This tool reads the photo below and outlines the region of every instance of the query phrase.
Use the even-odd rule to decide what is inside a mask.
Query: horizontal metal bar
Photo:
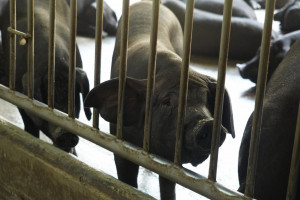
[[[101,199],[110,200],[154,200],[154,198],[130,186],[119,181],[113,177],[91,167],[62,151],[48,144],[29,135],[23,130],[0,117],[0,158],[1,162],[0,179],[0,199],[41,199],[45,200],[62,199],[82,199],[97,200]],[[8,195],[2,196],[1,186],[9,191]],[[28,180],[29,176],[29,184],[24,184],[24,180]],[[9,198],[12,196],[17,196],[20,198]]]
[[[28,99],[28,97],[19,92],[13,91],[6,87],[0,84],[0,98],[10,102],[21,108],[29,111],[41,118],[50,122],[62,128],[88,140],[133,162],[159,174],[163,175],[163,176],[208,198],[218,200],[243,200],[250,199],[242,194],[229,189],[218,183],[210,181],[201,175],[187,169],[179,167],[170,162],[159,157],[148,153],[137,147],[125,141],[120,140],[110,134],[100,131],[81,122],[76,119],[72,119],[65,113],[63,113],[55,109],[50,109],[47,105],[32,99]]]
[[[11,33],[22,37],[23,38],[27,38],[25,39],[30,38],[31,38],[31,34],[22,32],[15,29],[11,27],[9,27],[8,26],[7,31]]]

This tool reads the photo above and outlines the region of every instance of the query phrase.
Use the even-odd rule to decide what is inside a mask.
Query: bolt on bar
[[[27,7],[27,12],[28,20],[27,18],[28,28],[28,32],[31,36],[28,40],[27,61],[27,71],[28,77],[27,75],[28,87],[28,96],[29,98],[33,98],[34,96],[34,0],[28,0]]]
[[[179,94],[178,107],[177,124],[176,135],[175,152],[174,161],[175,165],[181,165],[181,157],[182,139],[182,135],[184,123],[185,114],[186,110],[186,106],[188,90],[189,67],[190,59],[191,46],[192,36],[193,24],[194,4],[195,0],[191,0],[186,2],[186,8],[185,21],[184,32],[183,53],[181,70],[180,81],[180,87]]]
[[[9,75],[9,87],[11,90],[15,90],[15,84],[16,66],[16,36],[14,33],[10,32],[10,57],[9,70],[10,68]],[[10,0],[10,28],[14,30],[16,29],[16,0]]]
[[[76,43],[77,23],[77,0],[71,0],[70,3],[70,15],[71,13],[70,20],[70,35],[69,64],[69,72],[68,89],[69,93],[68,94],[68,113],[69,117],[74,118],[75,118],[74,110],[75,92],[75,81],[76,73],[75,69],[76,61]]]
[[[124,97],[126,80],[127,66],[127,60],[128,36],[129,30],[128,32],[129,26],[129,1],[131,0],[123,0],[122,17],[122,21],[121,42],[120,57],[119,76],[119,80],[118,101],[117,122],[117,138],[120,139],[122,138],[123,130],[122,131],[123,123],[123,111]]]
[[[221,36],[220,51],[219,55],[218,72],[216,95],[214,115],[213,126],[212,137],[211,148],[211,152],[209,172],[208,178],[213,181],[216,182],[217,171],[218,153],[220,141],[220,134],[222,122],[223,105],[224,99],[225,86],[226,70],[228,58],[229,45],[230,37],[231,24],[232,8],[233,0],[225,0],[224,7],[224,11]]]
[[[150,46],[150,51],[148,63],[148,70],[147,85],[146,102],[145,115],[144,136],[144,143],[143,145],[144,151],[148,152],[149,151],[150,139],[151,129],[152,107],[152,98],[154,91],[155,80],[156,68],[157,46],[158,30],[159,11],[160,7],[160,0],[154,0],[152,3],[152,25],[151,29]]]
[[[251,134],[250,146],[248,164],[246,183],[245,194],[246,196],[253,197],[254,192],[255,176],[256,168],[257,164],[258,150],[260,138],[260,134],[262,118],[263,99],[265,94],[266,83],[269,57],[272,29],[273,15],[275,7],[275,0],[266,1],[266,6],[264,27],[261,46],[261,50],[259,64],[258,79],[257,84],[255,104],[255,108],[253,116],[253,120]]]
[[[48,105],[50,108],[54,108],[54,92],[55,72],[55,38],[56,24],[55,26],[56,20],[56,0],[50,0],[49,3],[49,9],[50,7],[49,14],[49,38],[48,57]]]
[[[103,0],[97,0],[96,17],[96,21],[95,40],[95,57],[94,76],[94,87],[100,83],[101,73],[101,60],[102,44],[102,40],[103,20]],[[97,109],[95,107],[93,110],[93,127],[97,129],[99,129],[99,113]]]
[[[298,185],[300,184],[299,182],[297,183],[299,175],[300,161],[300,103],[299,101],[298,113],[298,117],[297,121],[295,134],[294,139],[293,151],[292,155],[292,159],[291,163],[289,179],[287,193],[286,200],[296,200],[297,186]]]

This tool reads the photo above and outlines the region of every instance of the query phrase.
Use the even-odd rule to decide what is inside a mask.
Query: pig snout
[[[65,131],[60,128],[57,128],[54,132],[52,136],[53,136],[53,141],[55,145],[56,146],[66,151],[74,147],[78,144],[79,140],[78,136],[71,133]]]
[[[213,125],[213,120],[214,119],[211,118],[207,119],[199,120],[196,124],[187,126],[185,132],[186,136],[185,139],[184,148],[186,152],[186,157],[185,162],[189,162],[194,166],[196,166],[201,163],[208,158],[209,154],[210,154],[212,137]],[[227,130],[222,125],[221,127],[220,142],[219,147],[224,142],[226,135]]]
[[[258,57],[254,57],[253,59],[245,63],[240,64],[236,64],[236,68],[237,67],[242,78],[246,79],[250,79],[252,82],[256,83],[257,81],[257,77],[258,69],[259,59]]]

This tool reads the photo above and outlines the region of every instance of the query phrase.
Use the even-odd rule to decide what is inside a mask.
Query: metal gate
[[[33,90],[34,86],[33,79],[29,78],[28,87],[28,96],[15,91],[15,63],[16,35],[26,38],[28,45],[28,77],[33,77],[34,66],[33,59],[34,52],[33,7],[34,0],[28,0],[28,33],[23,33],[16,30],[16,0],[10,0],[11,16],[11,24],[9,30],[11,32],[10,47],[11,51],[10,58],[10,70],[9,87],[0,84],[0,97],[5,100],[10,102],[21,108],[29,111],[37,116],[90,141],[131,161],[155,172],[202,195],[211,199],[252,199],[253,193],[253,186],[257,156],[259,139],[259,128],[254,128],[253,136],[251,142],[246,190],[245,195],[231,190],[216,182],[217,173],[218,151],[218,141],[221,124],[222,109],[224,94],[225,76],[228,56],[231,17],[232,7],[232,0],[225,0],[224,13],[220,48],[219,65],[217,84],[217,90],[215,106],[213,133],[209,173],[208,179],[201,175],[182,167],[181,160],[181,138],[185,107],[185,100],[187,95],[188,81],[188,71],[190,59],[190,50],[192,35],[192,22],[193,16],[194,0],[188,0],[186,14],[184,32],[184,48],[179,101],[178,118],[178,124],[176,134],[176,146],[174,162],[164,160],[149,153],[149,128],[151,111],[150,105],[153,88],[153,79],[149,78],[148,83],[147,104],[145,125],[144,148],[139,148],[127,142],[122,140],[122,111],[123,87],[126,76],[126,67],[127,53],[127,48],[129,5],[129,0],[123,0],[123,21],[121,50],[122,60],[120,67],[120,73],[119,78],[120,82],[119,97],[118,121],[117,128],[118,132],[116,137],[98,130],[99,128],[99,116],[97,110],[94,110],[93,119],[93,127],[88,126],[74,118],[74,103],[73,99],[74,91],[75,67],[76,21],[77,0],[71,0],[71,19],[70,26],[72,30],[70,37],[71,41],[69,67],[69,113],[63,113],[53,108],[53,85],[54,61],[55,13],[55,6],[56,0],[49,0],[50,8],[49,12],[51,17],[49,39],[49,93],[48,106],[33,99]],[[260,61],[253,126],[260,127],[262,115],[262,103],[264,96],[270,42],[275,0],[268,0],[266,6],[266,12],[264,29],[262,41],[261,59]],[[103,0],[97,0],[97,22],[95,44],[96,49],[94,85],[100,84],[101,55],[103,7]],[[153,28],[151,35],[151,54],[150,61],[155,60],[156,52],[157,29]],[[160,4],[160,0],[153,0],[153,27],[157,27],[159,10]],[[155,63],[151,62],[149,65],[151,72],[155,73]],[[297,134],[299,135],[300,124],[298,121]],[[148,77],[154,77],[151,73]],[[299,148],[296,144],[298,151],[299,154]]]

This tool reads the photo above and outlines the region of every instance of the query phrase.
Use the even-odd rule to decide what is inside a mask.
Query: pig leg
[[[176,199],[175,194],[175,183],[161,176],[159,176],[160,189],[161,199],[162,200],[174,200]]]
[[[35,137],[39,138],[39,130],[35,125],[33,121],[29,118],[23,109],[19,109],[19,111],[22,117],[24,123],[25,131],[29,133]]]
[[[139,168],[139,166],[131,162],[116,155],[115,156],[115,162],[117,170],[118,178],[120,180],[132,186],[137,188],[137,179]]]

